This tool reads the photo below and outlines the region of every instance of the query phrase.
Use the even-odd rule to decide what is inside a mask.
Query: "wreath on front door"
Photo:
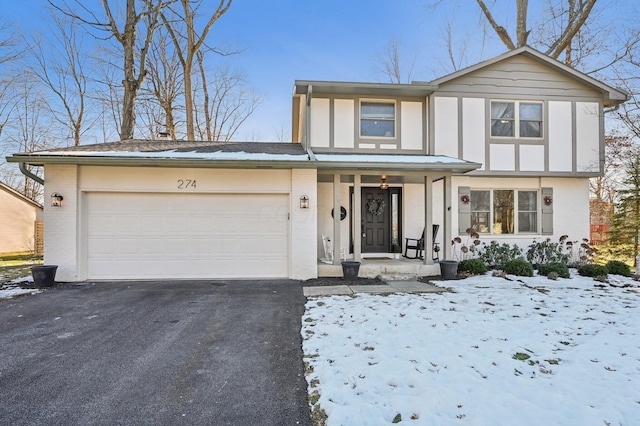
[[[378,197],[370,199],[367,203],[367,212],[372,215],[378,216],[383,214],[385,207],[385,202],[383,198]]]

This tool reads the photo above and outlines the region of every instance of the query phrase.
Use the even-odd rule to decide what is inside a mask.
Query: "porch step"
[[[404,273],[397,273],[395,274],[382,274],[379,276],[380,280],[385,282],[392,281],[415,281],[417,280],[417,276],[416,274]]]

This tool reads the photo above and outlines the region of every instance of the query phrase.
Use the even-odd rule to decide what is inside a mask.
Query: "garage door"
[[[288,277],[288,195],[276,194],[150,194],[128,193],[88,193],[87,197],[86,258],[88,279],[211,278],[252,277]]]

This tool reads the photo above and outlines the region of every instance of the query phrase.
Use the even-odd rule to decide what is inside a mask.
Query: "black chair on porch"
[[[422,235],[419,239],[409,238],[405,238],[405,248],[403,257],[411,259],[423,259],[424,245],[424,229]],[[436,241],[437,234],[439,229],[439,224],[432,224],[433,235],[432,240],[433,249],[433,253],[432,260],[439,261],[439,253],[440,249],[439,245]],[[409,250],[413,251],[413,257],[408,254]]]

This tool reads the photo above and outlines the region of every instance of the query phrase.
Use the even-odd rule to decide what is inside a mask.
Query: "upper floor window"
[[[391,138],[395,137],[395,104],[382,102],[362,102],[360,114],[360,135],[363,137],[384,137]]]
[[[542,138],[542,102],[505,101],[491,101],[491,137]]]

